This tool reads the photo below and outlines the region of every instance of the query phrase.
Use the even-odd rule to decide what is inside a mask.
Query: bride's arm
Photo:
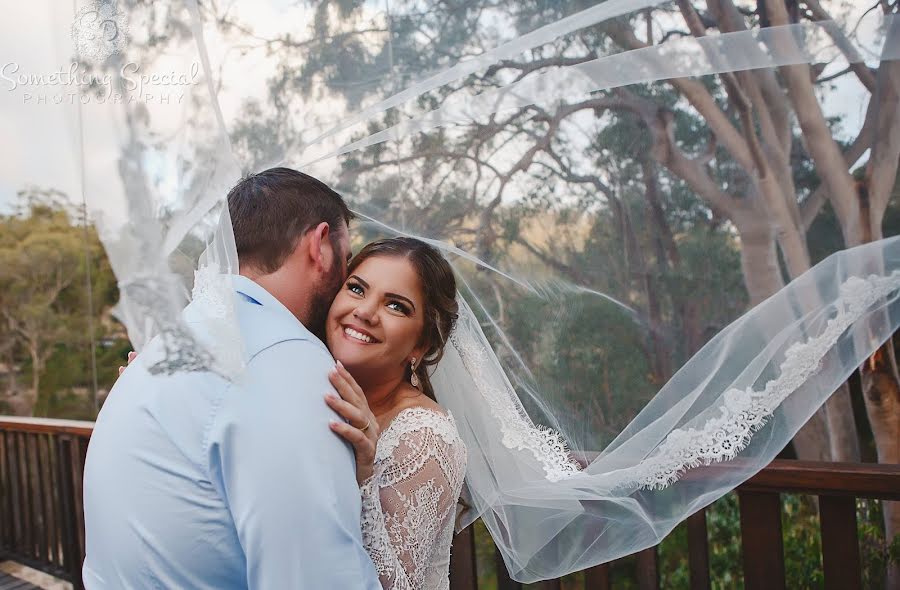
[[[376,423],[362,391],[346,370],[339,364],[329,377],[339,397],[326,396],[327,404],[345,419],[346,423],[333,423],[330,428],[354,446],[362,499],[361,523],[363,544],[376,567],[384,590],[424,590],[426,568],[448,520],[454,518],[465,470],[465,451],[452,423],[447,417],[430,410],[404,416],[405,420],[389,431],[385,438],[379,441]],[[378,471],[374,470],[376,443],[386,456],[380,461]]]
[[[383,587],[387,590],[424,590],[426,570],[435,548],[441,540],[441,532],[447,523],[455,517],[455,508],[461,488],[464,468],[464,452],[454,443],[448,443],[429,426],[419,424],[415,430],[409,430],[400,435],[390,455],[382,461],[374,477],[362,486],[362,532],[363,544],[374,563]]]

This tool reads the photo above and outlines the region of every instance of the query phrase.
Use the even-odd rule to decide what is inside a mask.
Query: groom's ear
[[[327,222],[322,222],[308,232],[308,252],[313,263],[317,268],[326,269],[330,268],[330,263],[329,256],[333,257],[332,247],[330,237],[331,228]]]

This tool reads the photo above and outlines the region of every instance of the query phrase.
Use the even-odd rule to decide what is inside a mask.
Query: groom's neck
[[[272,273],[263,273],[251,268],[246,270],[242,268],[240,274],[254,281],[288,309],[301,323],[308,326],[310,311],[309,299],[311,295],[302,281],[292,280],[279,270]]]

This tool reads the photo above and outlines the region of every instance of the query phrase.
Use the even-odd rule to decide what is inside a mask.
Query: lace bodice
[[[466,448],[459,435],[452,415],[425,408],[408,408],[401,411],[381,434],[376,451],[375,475],[362,485],[362,540],[373,561],[385,590],[445,590],[449,588],[449,559],[457,504],[465,474]]]

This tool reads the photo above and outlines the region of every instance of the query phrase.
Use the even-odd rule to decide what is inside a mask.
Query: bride
[[[466,448],[459,435],[453,416],[436,402],[427,369],[440,361],[457,316],[456,287],[452,270],[440,252],[420,240],[396,238],[371,242],[350,261],[347,280],[331,305],[326,322],[326,344],[339,364],[329,378],[340,396],[326,395],[327,404],[347,420],[331,422],[331,429],[355,446],[358,479],[362,493],[362,539],[385,589],[435,590],[449,588],[450,552],[457,506],[466,466]]]

